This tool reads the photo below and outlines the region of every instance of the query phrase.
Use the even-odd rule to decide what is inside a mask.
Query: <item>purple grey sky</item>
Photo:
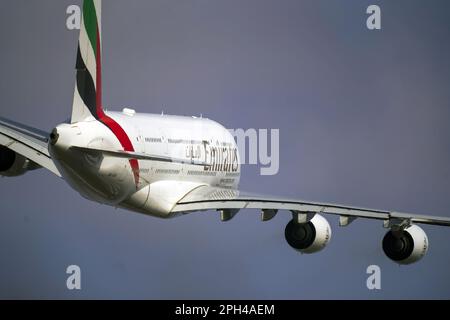
[[[244,166],[241,186],[242,190],[313,200],[450,217],[450,2],[442,1],[195,0],[177,1],[170,0],[132,1],[108,0],[103,3],[103,33],[104,103],[110,110],[133,106],[138,112],[201,115],[216,120],[229,128],[280,128],[280,170],[277,176],[260,176],[258,166]],[[221,223],[216,212],[199,213],[167,221],[102,206],[83,199],[66,184],[43,169],[14,179],[0,179],[0,298],[170,298],[211,299],[408,298],[450,298],[450,228],[425,226],[430,242],[429,254],[416,265],[398,267],[383,255],[380,242],[386,231],[378,221],[357,220],[347,228],[337,228],[337,218],[330,217],[334,235],[328,248],[315,255],[299,255],[284,241],[284,229],[291,216],[283,211],[271,222],[261,224],[257,211],[244,210],[229,223]],[[1,1],[0,6],[0,95],[0,115],[47,131],[69,117],[74,87],[74,69],[78,32],[65,30],[66,7],[81,0]],[[369,4],[379,4],[382,11],[382,31],[370,31],[365,27],[366,9]],[[74,263],[82,269],[82,291],[67,291],[65,268]],[[366,268],[373,263],[382,267],[382,291],[369,291],[366,287]]]

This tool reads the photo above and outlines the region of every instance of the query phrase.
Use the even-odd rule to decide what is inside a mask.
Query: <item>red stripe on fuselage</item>
[[[97,26],[97,38],[96,71],[97,75],[96,82],[96,110],[98,119],[108,127],[112,131],[119,141],[125,151],[133,152],[134,148],[131,141],[123,128],[115,121],[104,113],[102,106],[102,93],[101,60],[101,44],[99,30]],[[139,179],[139,164],[137,159],[130,159],[129,162],[134,176],[136,187],[138,187]]]

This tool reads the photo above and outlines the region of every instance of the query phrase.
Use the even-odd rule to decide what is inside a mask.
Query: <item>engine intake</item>
[[[314,253],[323,249],[329,242],[331,238],[331,228],[327,220],[322,216],[316,213],[313,218],[309,222],[303,223],[298,223],[293,218],[287,225],[285,229],[285,238],[289,245],[302,253]]]
[[[5,176],[10,177],[19,176],[23,174],[27,171],[36,169],[40,167],[28,159],[4,146],[0,146],[0,176]]]
[[[410,264],[416,262],[426,255],[428,248],[428,239],[426,234],[423,229],[416,225],[412,225],[402,231],[390,231],[384,236],[382,244],[383,250],[387,257],[400,264]]]
[[[13,165],[16,159],[16,153],[13,151],[3,146],[0,146],[0,172],[4,172],[10,170]]]

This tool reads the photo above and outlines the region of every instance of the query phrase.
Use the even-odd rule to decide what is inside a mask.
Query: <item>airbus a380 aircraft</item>
[[[240,209],[261,209],[261,220],[267,221],[273,218],[280,209],[290,212],[293,218],[285,228],[285,237],[290,246],[303,253],[313,253],[322,249],[329,243],[331,236],[331,226],[321,214],[339,215],[339,226],[347,226],[357,217],[381,220],[389,230],[383,239],[382,246],[386,256],[400,264],[408,264],[418,261],[426,254],[429,242],[425,233],[417,224],[428,224],[450,226],[450,218],[410,214],[380,210],[364,209],[354,207],[248,194],[238,191],[240,175],[240,160],[237,146],[232,135],[221,125],[209,119],[136,113],[130,109],[125,109],[121,112],[106,112],[102,104],[101,51],[101,0],[84,0],[83,11],[76,64],[76,83],[71,120],[57,126],[49,133],[34,129],[6,119],[0,119],[0,175],[10,177],[22,175],[27,171],[43,167],[62,178],[85,198],[101,203],[163,218],[168,218],[195,211],[218,210],[223,221],[231,220]]]

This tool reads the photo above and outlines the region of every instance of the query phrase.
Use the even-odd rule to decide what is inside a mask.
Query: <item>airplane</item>
[[[39,168],[45,168],[65,181],[84,198],[103,204],[161,218],[172,218],[192,212],[214,210],[219,211],[221,221],[229,221],[242,209],[260,209],[262,221],[269,221],[282,209],[293,216],[285,229],[285,237],[288,244],[300,253],[315,253],[326,247],[331,238],[331,228],[324,215],[338,216],[341,228],[347,226],[357,218],[380,220],[388,230],[382,241],[382,248],[386,256],[398,264],[409,264],[419,261],[427,252],[430,243],[425,232],[418,224],[450,226],[450,218],[361,208],[336,204],[321,203],[246,193],[238,189],[241,170],[239,153],[234,138],[226,128],[214,121],[205,118],[136,113],[133,109],[125,108],[120,112],[105,111],[102,102],[102,59],[101,0],[84,0],[76,61],[76,81],[71,115],[71,119],[58,125],[50,132],[43,131],[0,117],[0,176],[16,177]]]

